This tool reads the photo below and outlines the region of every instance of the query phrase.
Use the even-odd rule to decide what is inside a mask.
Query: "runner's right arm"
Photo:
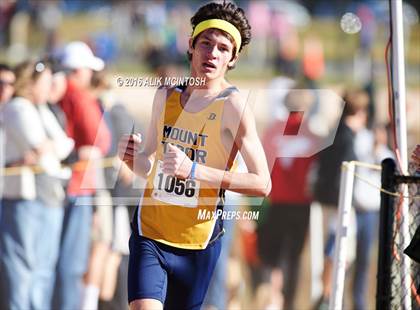
[[[156,91],[153,104],[151,120],[149,126],[146,140],[142,144],[142,139],[140,134],[135,134],[125,135],[120,139],[118,147],[118,154],[120,159],[136,174],[146,178],[150,173],[155,159],[155,155],[157,147],[157,127],[167,96],[168,89],[162,88]],[[143,146],[143,150],[141,150],[141,146]]]

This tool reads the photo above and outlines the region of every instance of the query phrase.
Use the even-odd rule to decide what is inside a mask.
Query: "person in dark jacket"
[[[314,199],[323,205],[323,214],[329,215],[331,224],[337,216],[337,210],[339,195],[341,165],[343,161],[349,161],[358,160],[354,148],[356,133],[366,126],[367,114],[367,108],[369,101],[368,95],[363,90],[349,90],[345,92],[343,99],[345,103],[343,112],[335,137],[333,144],[324,150],[319,154],[317,179],[314,185]],[[326,243],[325,250],[324,268],[322,276],[323,288],[323,294],[315,309],[323,309],[328,306],[328,301],[331,291],[332,259],[335,236],[335,227],[330,226]],[[326,216],[324,215],[324,224]]]

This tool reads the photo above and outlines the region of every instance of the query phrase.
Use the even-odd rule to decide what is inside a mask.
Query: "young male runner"
[[[220,237],[223,233],[222,222],[214,217],[202,219],[199,215],[203,212],[211,212],[223,207],[224,190],[227,189],[250,195],[267,196],[271,188],[270,177],[263,149],[257,135],[254,118],[236,88],[226,81],[225,72],[233,67],[243,46],[249,43],[251,35],[249,25],[243,10],[231,3],[210,3],[200,8],[191,20],[193,31],[189,44],[188,54],[191,62],[191,78],[206,78],[206,84],[158,90],[155,96],[149,132],[140,152],[141,137],[137,135],[126,136],[121,139],[119,147],[119,156],[135,173],[147,177],[147,185],[133,220],[133,231],[130,241],[130,254],[128,288],[128,296],[131,309],[160,309],[164,308],[189,309],[200,309],[214,268],[220,253]],[[236,173],[228,171],[239,149],[247,166],[248,173]]]

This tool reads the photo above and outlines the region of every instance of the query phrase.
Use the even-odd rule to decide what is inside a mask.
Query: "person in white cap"
[[[102,120],[102,112],[94,96],[90,93],[89,88],[93,72],[102,70],[104,66],[104,61],[95,56],[92,51],[85,43],[77,41],[69,43],[64,49],[61,60],[64,67],[68,69],[67,80],[67,89],[65,95],[59,103],[67,118],[66,127],[66,132],[75,142],[75,153],[72,160],[87,160],[100,157],[107,153],[111,140],[110,132]],[[95,192],[94,171],[77,169],[73,172],[67,188],[67,197],[61,242],[60,255],[57,267],[56,287],[53,307],[57,309],[80,309],[82,296],[83,283],[82,278],[87,268],[89,255],[92,214],[92,198]]]
[[[65,48],[63,52],[62,59],[62,65],[70,69],[78,69],[85,68],[90,69],[96,71],[101,71],[105,65],[103,60],[95,56],[92,51],[86,43],[79,41],[75,41],[68,44]]]

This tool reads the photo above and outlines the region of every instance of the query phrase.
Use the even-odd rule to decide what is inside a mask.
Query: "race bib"
[[[163,161],[158,161],[155,175],[153,183],[154,187],[152,194],[153,198],[162,202],[169,204],[186,207],[193,208],[197,207],[198,203],[199,190],[200,186],[200,182],[196,180],[186,179],[187,180],[179,179],[174,176],[163,173]]]

